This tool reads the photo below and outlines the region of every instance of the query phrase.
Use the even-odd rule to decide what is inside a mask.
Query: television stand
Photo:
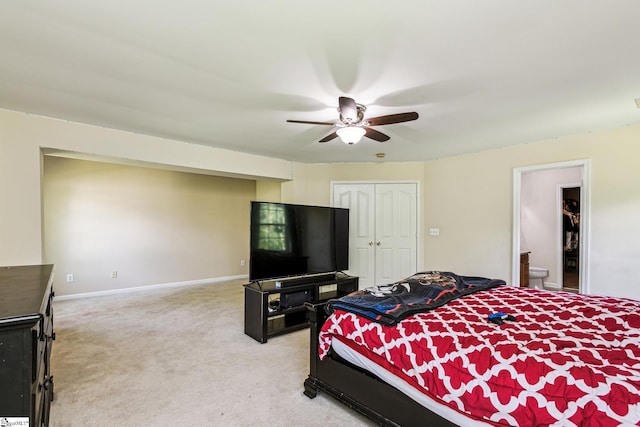
[[[244,333],[261,343],[266,343],[268,338],[309,327],[309,312],[304,305],[306,302],[319,303],[346,295],[358,289],[358,277],[350,276],[343,273],[331,273],[326,275],[305,276],[293,278],[286,278],[270,280],[245,284]]]
[[[330,274],[311,275],[295,277],[285,278],[275,280],[275,286],[277,289],[286,288],[291,286],[314,283],[328,281],[332,281],[335,279],[336,273],[328,273]]]

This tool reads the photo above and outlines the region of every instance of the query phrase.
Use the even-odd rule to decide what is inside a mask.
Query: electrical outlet
[[[240,266],[243,267],[244,267],[246,263],[244,259],[243,258],[240,262]]]
[[[74,275],[72,274],[67,274],[66,277],[66,282],[69,283],[73,283],[74,281]]]
[[[111,278],[114,279],[118,277],[118,275],[117,271],[112,271],[111,274]]]
[[[434,236],[438,236],[440,232],[440,229],[438,228],[430,228],[429,231],[429,235]]]

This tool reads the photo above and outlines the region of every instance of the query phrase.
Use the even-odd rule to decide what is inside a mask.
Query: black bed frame
[[[310,325],[310,374],[304,382],[304,394],[313,399],[320,390],[328,394],[383,426],[454,426],[456,425],[420,405],[395,388],[375,377],[341,359],[336,354],[332,353],[320,362],[318,355],[318,334],[327,317],[324,304],[306,304],[309,311]]]

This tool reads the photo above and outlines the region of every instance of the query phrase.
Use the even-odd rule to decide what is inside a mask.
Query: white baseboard
[[[248,279],[248,275],[241,275],[237,276],[231,276],[194,280],[159,284],[126,288],[117,289],[102,291],[73,294],[55,296],[55,300],[61,301],[66,300],[86,298],[101,296],[121,294],[145,291],[152,291],[162,289],[201,285],[206,284],[211,284],[233,280]]]
[[[561,287],[558,283],[552,282],[544,282],[544,286],[545,288],[556,289],[560,290],[561,288]]]

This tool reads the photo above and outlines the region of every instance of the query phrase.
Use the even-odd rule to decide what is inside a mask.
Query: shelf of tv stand
[[[358,289],[358,278],[341,273],[337,273],[329,275],[311,276],[300,278],[291,278],[253,282],[245,285],[245,298],[244,329],[245,333],[261,343],[267,343],[267,338],[303,329],[309,326],[308,310],[304,306],[305,302],[319,303],[334,298],[341,297]],[[280,304],[273,310],[269,310],[271,301],[278,300]],[[330,286],[330,290],[322,289]]]
[[[275,311],[268,311],[267,316],[268,318],[273,317],[289,314],[306,310],[306,306],[302,305],[298,306],[297,306],[284,309],[280,309]]]

